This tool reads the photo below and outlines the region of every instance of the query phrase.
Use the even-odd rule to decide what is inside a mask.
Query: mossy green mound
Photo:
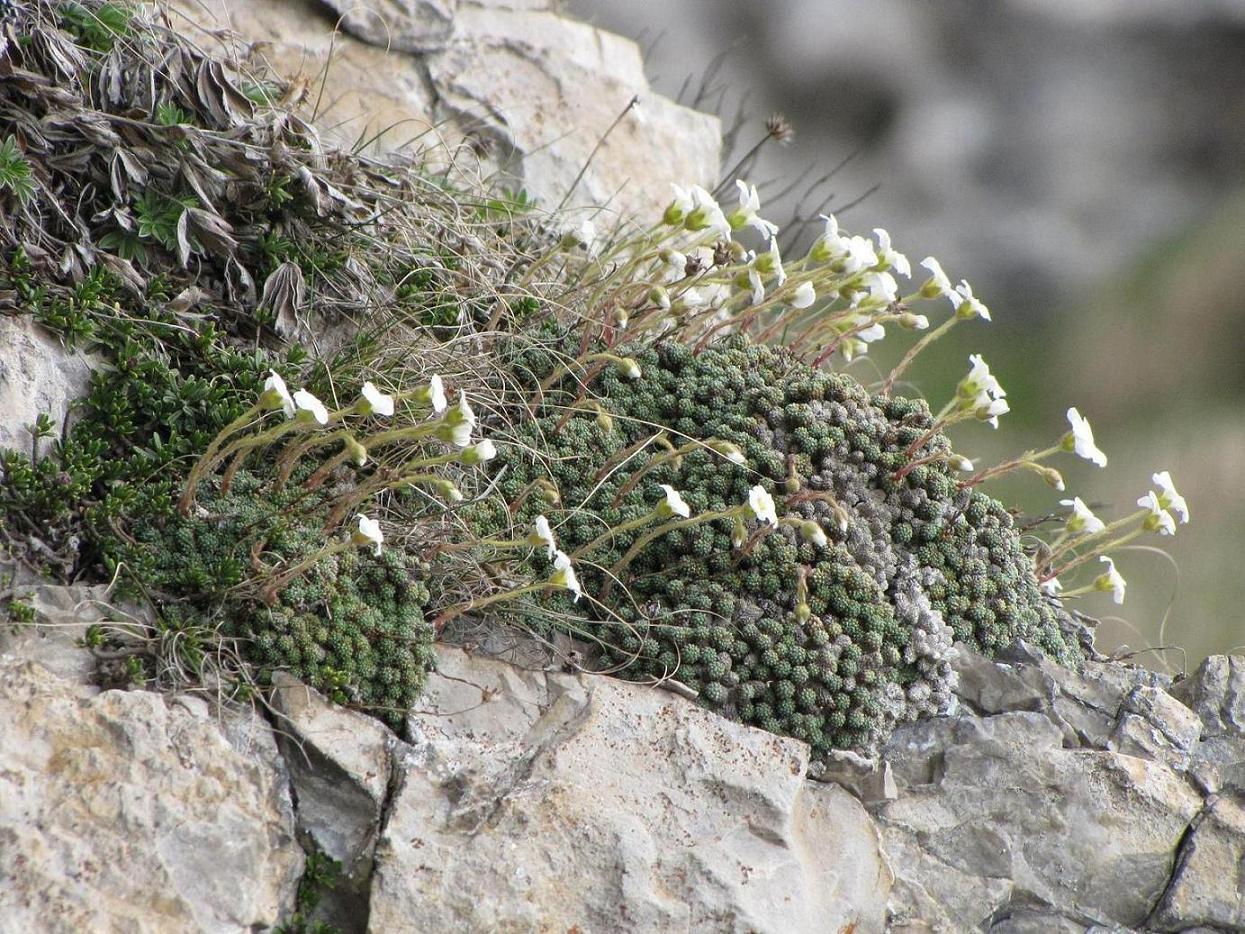
[[[521,446],[508,447],[499,492],[511,501],[547,469],[559,488],[564,512],[548,512],[561,547],[576,558],[586,594],[612,594],[576,631],[600,642],[604,666],[629,678],[676,678],[698,692],[704,703],[752,724],[807,740],[818,749],[865,747],[897,722],[943,711],[950,699],[952,641],[960,640],[989,654],[1020,637],[1069,662],[1079,657],[1079,648],[1064,633],[1067,616],[1041,593],[1011,516],[998,502],[974,489],[962,489],[943,462],[928,463],[897,479],[907,448],[933,424],[925,403],[872,396],[850,377],[813,370],[784,351],[733,337],[696,353],[682,344],[620,349],[636,358],[644,375],[634,380],[612,367],[593,384],[597,402],[586,407],[570,377],[545,389],[538,417],[518,430]],[[758,482],[772,493],[786,522],[768,531],[751,522],[744,544],[732,541],[736,519],[724,518],[667,532],[644,544],[629,562],[621,562],[656,522],[610,536],[604,533],[650,514],[668,485],[682,493],[694,517],[739,506]],[[744,453],[742,465],[703,445],[675,457],[655,441],[663,425],[676,447],[691,439],[730,443]],[[540,381],[553,373],[553,357],[536,352],[522,361]],[[519,507],[520,524],[549,508],[530,496]],[[945,438],[934,436],[922,453],[948,450]],[[815,523],[826,539],[819,540],[802,521]],[[559,609],[571,612],[569,597],[558,595]]]

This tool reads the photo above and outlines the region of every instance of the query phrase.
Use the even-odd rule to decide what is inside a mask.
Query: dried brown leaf
[[[275,328],[278,334],[284,337],[291,337],[296,333],[302,312],[305,306],[305,281],[301,267],[296,263],[287,260],[275,269],[268,277],[264,284],[260,299],[260,306],[271,310],[275,317]]]

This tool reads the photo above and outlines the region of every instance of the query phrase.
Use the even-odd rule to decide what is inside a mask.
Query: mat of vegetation
[[[1188,515],[1167,477],[1151,505],[1107,525],[1073,499],[1068,524],[1039,542],[978,486],[999,473],[1028,469],[1062,489],[1062,476],[1040,462],[1063,451],[1099,461],[1088,425],[1076,421],[1055,446],[982,471],[951,449],[947,428],[999,420],[1006,396],[980,357],[941,410],[891,392],[904,366],[954,325],[990,318],[965,282],[953,288],[935,260],[905,295],[895,279],[912,271],[883,230],[872,240],[842,233],[832,217],[808,254],[785,261],[753,187],[676,189],[667,215],[651,227],[545,210],[470,174],[462,153],[381,161],[326,149],[286,100],[286,85],[242,58],[216,59],[122,3],[32,0],[9,8],[0,61],[0,314],[25,316],[103,360],[69,427],[34,425],[35,449],[0,456],[0,536],[11,555],[74,579],[99,580],[156,608],[156,622],[101,626],[90,639],[104,653],[127,656],[136,683],[238,695],[260,690],[278,667],[396,726],[424,683],[434,639],[488,627],[514,626],[554,644],[570,634],[585,653],[567,662],[643,681],[668,681],[723,714],[810,742],[817,751],[871,746],[896,723],[947,709],[956,639],[990,654],[1020,637],[1071,665],[1084,654],[1083,631],[1059,600],[1059,577],[1142,532],[1163,531]],[[888,328],[923,333],[895,374],[871,390],[830,364],[866,353]],[[1111,568],[1079,592],[1121,589]]]

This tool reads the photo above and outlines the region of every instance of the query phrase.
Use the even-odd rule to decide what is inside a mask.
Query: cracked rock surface
[[[898,728],[876,760],[844,753],[811,780],[805,745],[730,722],[675,694],[595,675],[536,670],[442,646],[427,692],[408,717],[405,738],[287,678],[278,678],[271,718],[213,710],[198,698],[113,690],[92,683],[90,653],[73,644],[103,596],[93,587],[58,587],[26,577],[15,585],[48,628],[3,629],[0,651],[0,919],[25,931],[248,931],[290,918],[305,850],[319,849],[343,863],[342,878],[315,915],[344,931],[769,931],[1216,932],[1245,930],[1245,658],[1213,657],[1181,681],[1102,659],[1070,672],[1019,643],[993,661],[960,647],[958,706],[952,713]]]
[[[261,755],[245,755],[233,747],[201,701],[143,692],[105,691],[89,697],[75,684],[31,660],[0,654],[0,928],[6,932],[236,932],[272,926],[292,910],[293,892],[303,867],[303,854],[294,839],[292,811],[282,772]]]
[[[71,402],[85,393],[93,367],[99,364],[99,359],[78,351],[68,351],[49,333],[28,317],[0,315],[0,417],[0,448],[15,448],[29,454],[33,441],[31,430],[40,414],[50,418],[56,437],[63,430]]]
[[[644,223],[660,214],[670,200],[670,183],[714,185],[719,169],[721,130],[718,119],[651,92],[639,47],[630,40],[559,14],[550,0],[385,0],[364,4],[335,0],[252,0],[248,2],[169,0],[170,21],[176,29],[230,30],[248,43],[253,55],[286,76],[305,83],[308,103],[316,107],[317,123],[327,142],[374,151],[419,148],[438,141],[460,147],[461,167],[472,175],[497,171],[552,208],[571,190],[568,205],[608,205],[595,221],[604,231],[622,214],[635,213]],[[610,128],[634,96],[640,97],[640,108]]]
[[[675,695],[598,676],[522,670],[445,648],[423,704],[407,720],[411,743],[377,855],[370,930],[521,931],[716,931],[799,932],[880,929],[891,878],[871,822],[861,804],[840,788],[805,782],[809,750],[801,743],[723,720]]]
[[[1240,788],[1231,783],[1245,764],[1245,732],[1239,728],[1245,673],[1241,658],[1213,657],[1174,687],[1166,676],[1105,660],[1089,661],[1080,673],[1061,668],[1020,644],[992,661],[960,646],[960,709],[951,715],[897,728],[871,772],[858,765],[846,777],[883,773],[894,781],[894,792],[867,797],[896,877],[889,905],[889,929],[898,932],[951,931],[1245,930],[1245,835]]]

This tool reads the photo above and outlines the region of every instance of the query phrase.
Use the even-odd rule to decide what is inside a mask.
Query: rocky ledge
[[[596,675],[539,669],[444,646],[427,693],[399,736],[366,716],[337,707],[291,678],[280,682],[270,711],[221,710],[198,698],[99,688],[97,660],[74,642],[98,614],[100,589],[29,583],[18,588],[36,611],[35,623],[0,635],[0,834],[0,916],[29,931],[248,931],[277,925],[292,914],[306,853],[325,853],[343,867],[316,911],[344,931],[608,931],[1228,931],[1245,927],[1245,658],[1217,656],[1180,681],[1106,659],[1069,672],[1019,644],[995,661],[961,650],[958,712],[898,729],[876,760],[848,754],[812,768],[805,744],[726,721],[674,693]]]

